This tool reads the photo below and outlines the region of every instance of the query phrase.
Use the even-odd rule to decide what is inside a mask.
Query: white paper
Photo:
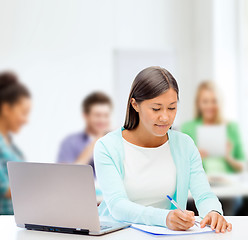
[[[226,152],[227,141],[226,130],[226,126],[224,125],[215,125],[211,126],[199,126],[197,129],[197,144],[198,148],[203,150],[207,152],[207,154],[211,157],[221,157],[225,156]]]
[[[170,229],[165,227],[151,226],[144,225],[138,224],[132,224],[131,227],[144,232],[152,234],[161,235],[179,235],[194,234],[198,234],[202,233],[213,232],[213,230],[209,227],[207,226],[203,228],[198,227],[194,225],[194,226],[189,229],[185,231],[176,231],[170,230]]]

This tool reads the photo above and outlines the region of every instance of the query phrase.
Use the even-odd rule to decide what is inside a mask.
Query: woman
[[[126,116],[124,127],[109,133],[97,141],[94,150],[94,157],[97,179],[103,194],[103,201],[99,207],[100,215],[112,217],[116,220],[150,225],[165,226],[173,230],[186,230],[194,225],[194,213],[186,210],[182,211],[174,208],[166,198],[167,194],[173,196],[181,208],[185,210],[189,188],[196,202],[200,216],[205,218],[201,221],[201,228],[208,224],[218,232],[225,232],[226,228],[231,231],[232,225],[226,221],[222,215],[221,205],[216,196],[212,193],[203,169],[200,155],[191,138],[185,134],[170,129],[176,116],[179,90],[175,78],[166,70],[159,67],[149,67],[140,72],[134,80],[128,100]]]
[[[226,124],[228,142],[227,143],[227,148],[225,156],[221,157],[215,157],[209,156],[207,152],[203,149],[199,149],[199,151],[203,160],[203,166],[207,174],[220,173],[231,173],[238,172],[242,171],[243,167],[244,166],[242,162],[245,158],[241,139],[237,124],[233,122],[226,122],[223,118],[221,112],[220,101],[218,98],[219,94],[217,92],[215,85],[209,81],[205,81],[199,85],[196,96],[195,105],[195,119],[183,124],[181,130],[185,133],[189,135],[194,141],[197,145],[197,127],[204,125],[209,125]]]
[[[23,156],[16,146],[13,143],[10,134],[13,133],[17,133],[20,129],[27,121],[28,116],[30,111],[31,102],[30,98],[30,94],[26,87],[19,82],[17,78],[13,73],[7,72],[0,73],[0,215],[8,215],[13,214],[13,210],[12,206],[11,195],[9,184],[7,169],[7,161],[23,161]]]

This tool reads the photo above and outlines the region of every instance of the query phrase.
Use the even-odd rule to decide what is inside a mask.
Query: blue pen
[[[167,197],[174,206],[178,209],[184,213],[185,213],[179,206],[177,203],[178,202],[175,202],[168,194]],[[198,227],[199,227],[196,223],[200,224],[200,222],[196,221],[195,221],[194,225]]]

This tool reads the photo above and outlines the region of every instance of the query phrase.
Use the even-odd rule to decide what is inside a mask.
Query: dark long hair
[[[30,98],[32,96],[31,95],[28,89],[20,82],[19,81],[17,75],[16,76],[13,72],[7,71],[0,73],[0,112],[1,114],[2,105],[5,103],[11,104],[11,105],[16,103],[21,97],[26,97]]]
[[[178,85],[175,79],[170,72],[163,68],[159,67],[148,67],[140,72],[136,77],[133,82],[131,88],[128,100],[125,121],[124,128],[128,130],[134,129],[138,126],[139,122],[139,115],[132,106],[131,99],[134,98],[138,104],[145,100],[152,99],[160,95],[166,91],[171,88],[175,90],[177,94],[177,98],[179,101],[179,92]]]

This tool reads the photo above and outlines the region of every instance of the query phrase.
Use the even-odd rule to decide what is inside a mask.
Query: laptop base
[[[85,229],[66,228],[61,227],[47,226],[46,226],[31,224],[25,224],[25,228],[28,230],[44,231],[49,232],[66,233],[71,234],[88,235],[89,235],[89,230]]]

